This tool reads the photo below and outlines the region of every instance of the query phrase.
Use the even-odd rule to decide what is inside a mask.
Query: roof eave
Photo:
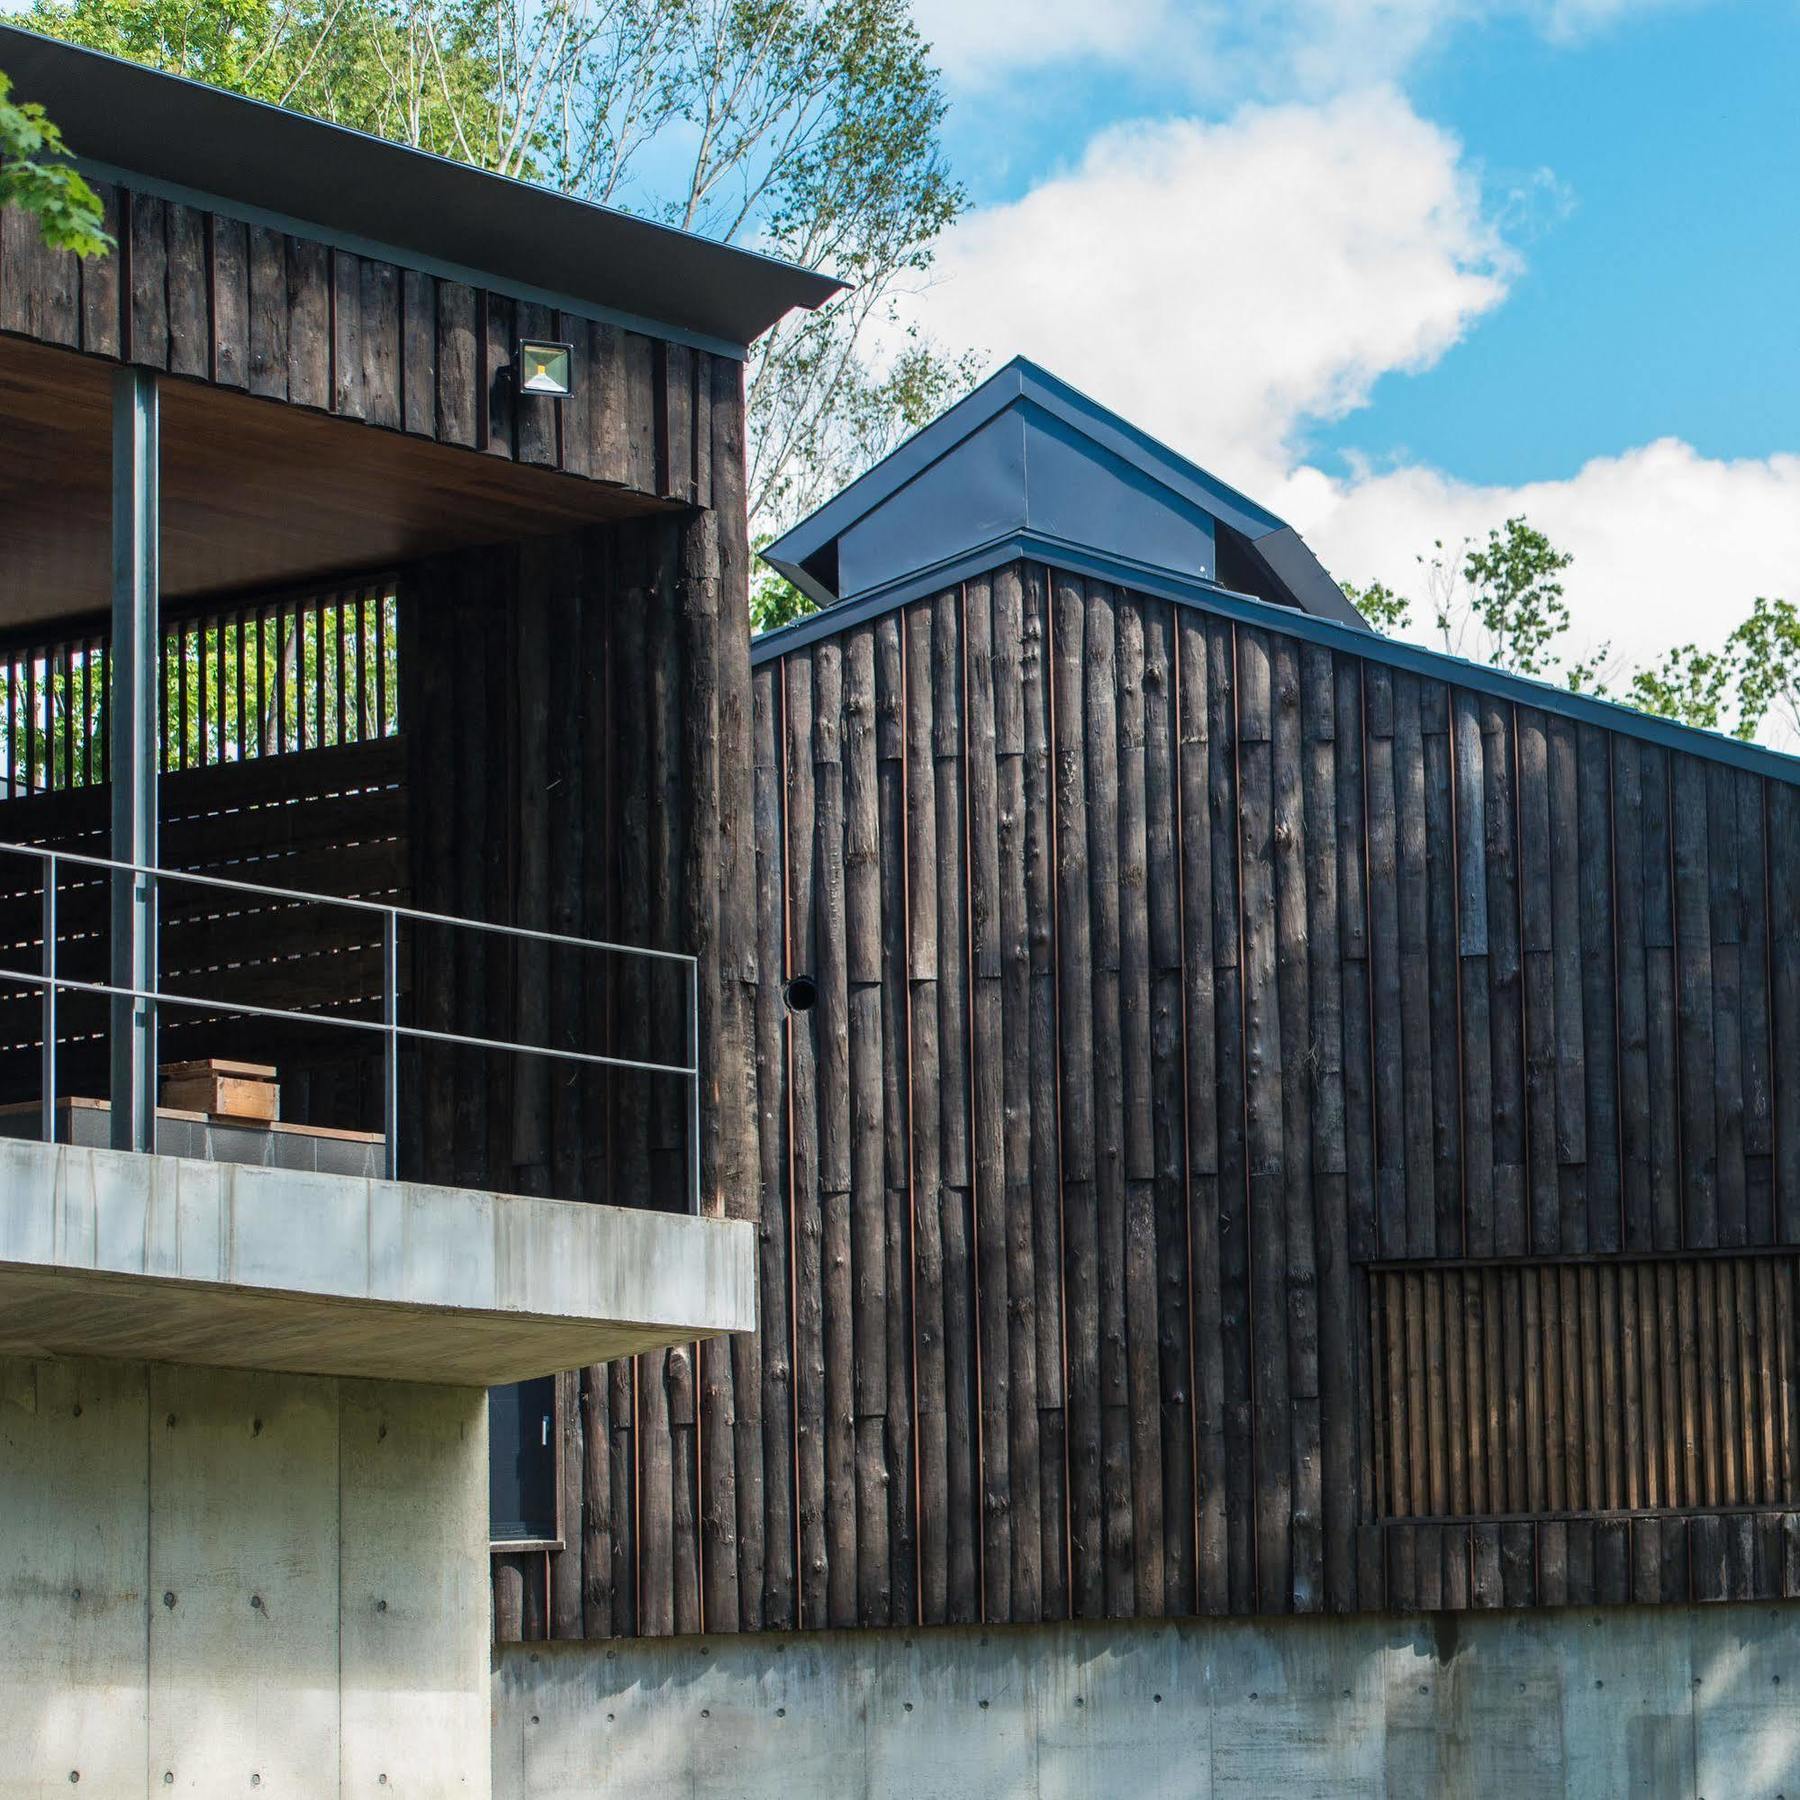
[[[21,97],[42,102],[81,161],[179,190],[226,210],[250,208],[278,215],[325,238],[348,236],[378,244],[402,260],[423,256],[545,291],[742,348],[795,307],[816,308],[843,288],[836,279],[544,188],[9,24],[0,24],[0,59]]]

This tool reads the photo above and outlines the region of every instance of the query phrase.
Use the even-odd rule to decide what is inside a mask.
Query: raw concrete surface
[[[21,1141],[0,1141],[0,1353],[132,1357],[217,1366],[496,1385],[755,1325],[756,1227],[747,1221],[692,1217],[340,1175]]]
[[[0,1370],[0,1800],[76,1792],[116,1800],[173,1794],[323,1797],[488,1796],[490,1783],[486,1395],[478,1390],[121,1362],[6,1359]]]
[[[494,1800],[723,1800],[1339,1800],[1360,1796],[1499,1796],[1506,1800],[1639,1796],[1660,1800],[1800,1800],[1800,1607],[1736,1606],[933,1630],[507,1646],[495,1654]]]

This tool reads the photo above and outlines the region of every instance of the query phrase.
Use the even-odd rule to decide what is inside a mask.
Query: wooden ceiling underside
[[[165,378],[162,384],[162,580],[166,599],[282,587],[458,548],[535,536],[645,510],[655,503],[597,483],[205,386]],[[0,628],[95,613],[109,604],[112,365],[14,339],[0,339]]]

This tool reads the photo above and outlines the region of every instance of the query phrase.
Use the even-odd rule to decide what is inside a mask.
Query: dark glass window
[[[490,1390],[490,1537],[495,1542],[546,1541],[558,1539],[556,1379],[552,1375]]]

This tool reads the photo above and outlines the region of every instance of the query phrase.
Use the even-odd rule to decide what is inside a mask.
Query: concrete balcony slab
[[[476,1386],[497,1385],[755,1325],[756,1234],[753,1224],[293,1170],[16,1141],[0,1143],[0,1354],[90,1356]]]

